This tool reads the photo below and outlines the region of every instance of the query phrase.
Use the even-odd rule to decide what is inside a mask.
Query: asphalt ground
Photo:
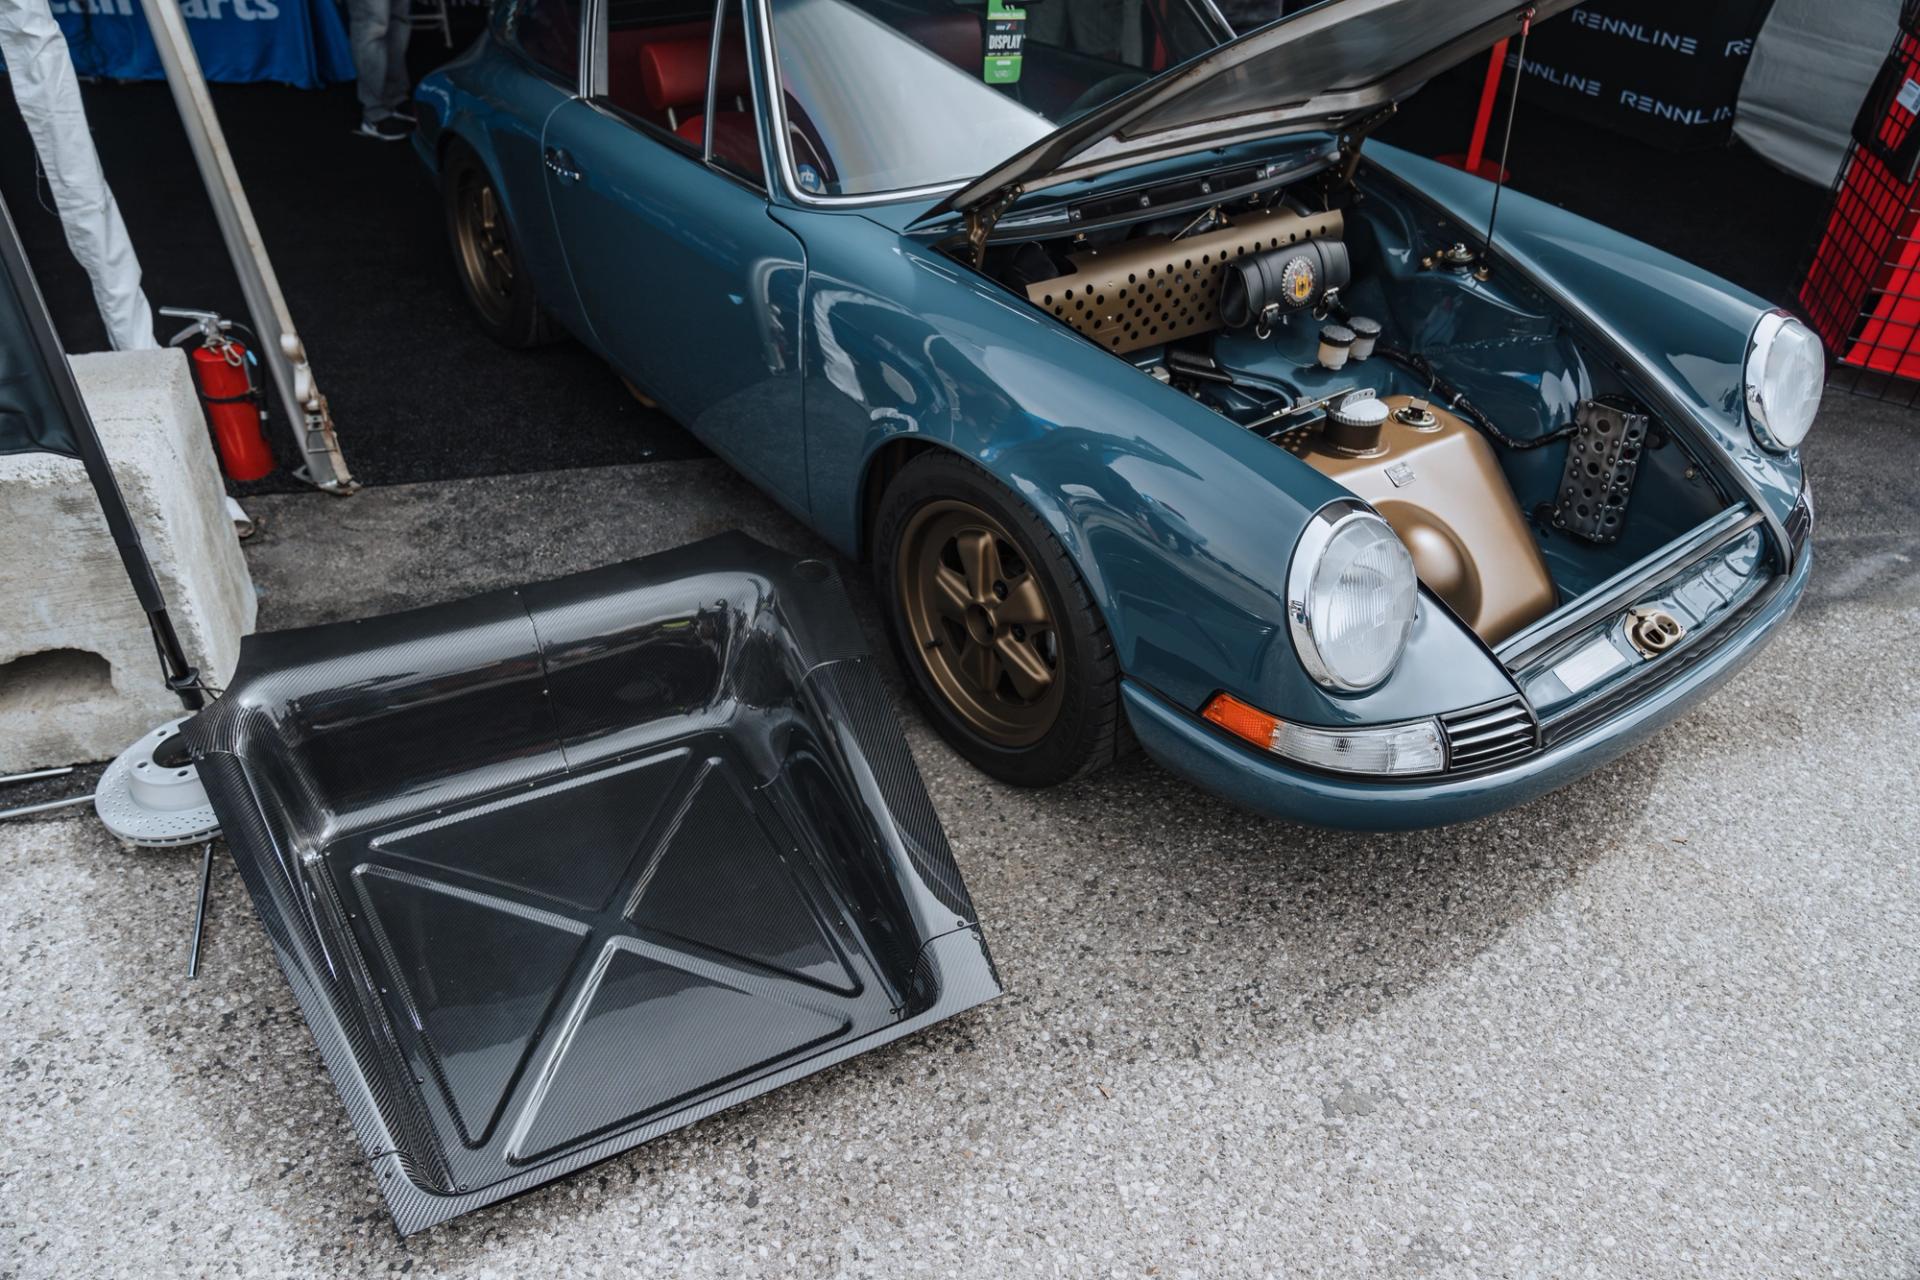
[[[518,1199],[401,1242],[235,874],[219,863],[202,977],[184,979],[197,856],[121,850],[85,815],[0,826],[1,1275],[658,1275],[1911,1277],[1920,1271],[1920,798],[1920,538],[1914,527],[1919,414],[1832,395],[1808,453],[1821,517],[1810,598],[1764,653],[1700,709],[1593,777],[1509,813],[1442,831],[1381,836],[1331,833],[1249,817],[1139,761],[1046,794],[1009,790],[967,767],[902,703],[909,738],[978,906],[1009,993],[997,1002]],[[811,537],[716,461],[702,460],[255,500],[267,528],[248,548],[267,628],[360,615],[588,567],[737,526],[781,547],[819,552]],[[871,593],[854,603],[877,643]]]

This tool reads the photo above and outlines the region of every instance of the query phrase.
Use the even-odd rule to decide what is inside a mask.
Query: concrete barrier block
[[[38,453],[0,456],[0,717],[0,773],[112,757],[155,724],[183,713],[178,699],[165,688],[153,641],[81,462]],[[224,491],[184,351],[170,350],[95,353],[72,357],[74,372],[161,585],[187,655],[209,681],[224,686],[236,665],[240,638],[253,628],[257,599],[224,503]]]

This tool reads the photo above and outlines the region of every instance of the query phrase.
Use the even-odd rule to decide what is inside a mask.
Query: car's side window
[[[581,23],[580,0],[505,0],[495,10],[495,30],[498,37],[571,88],[578,85]]]
[[[720,28],[705,121],[709,140],[708,152],[713,165],[757,185],[765,186],[757,120],[749,75],[744,3],[740,0],[721,0],[719,20]]]
[[[711,0],[607,0],[600,8],[606,19],[606,92],[600,100],[665,142],[693,154],[701,153],[705,139],[709,70],[712,57],[715,9]]]

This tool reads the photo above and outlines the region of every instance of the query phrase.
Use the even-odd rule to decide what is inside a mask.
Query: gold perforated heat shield
[[[1212,332],[1220,327],[1218,304],[1223,268],[1234,258],[1319,237],[1340,237],[1344,223],[1340,211],[1305,215],[1283,211],[1244,217],[1228,227],[1182,238],[1148,237],[1101,249],[1068,254],[1074,272],[1027,286],[1029,299],[1108,350],[1125,354],[1189,335]]]

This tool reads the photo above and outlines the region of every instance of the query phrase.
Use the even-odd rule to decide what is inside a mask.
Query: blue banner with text
[[[218,83],[278,82],[308,89],[355,78],[344,21],[334,0],[180,0],[180,6],[206,79]],[[163,80],[164,72],[138,0],[51,0],[51,7],[66,36],[76,70],[82,75],[127,80]]]

